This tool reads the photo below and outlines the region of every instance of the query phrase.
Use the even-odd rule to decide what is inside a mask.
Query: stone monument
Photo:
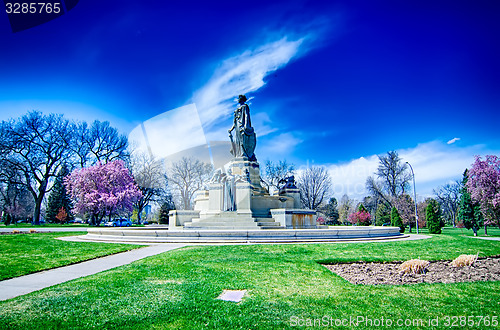
[[[239,95],[237,108],[234,112],[233,125],[228,131],[233,159],[222,168],[217,169],[207,184],[207,189],[201,191],[196,195],[194,210],[190,211],[170,211],[170,229],[253,229],[299,229],[316,228],[316,211],[303,209],[302,210],[299,191],[295,184],[293,176],[287,179],[278,195],[270,195],[268,190],[261,184],[260,167],[254,152],[257,144],[256,135],[251,123],[250,109],[245,95]]]

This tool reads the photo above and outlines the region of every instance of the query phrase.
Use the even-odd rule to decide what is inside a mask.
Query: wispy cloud
[[[150,119],[139,125],[130,132],[129,136],[129,140],[134,148],[158,157],[163,158],[197,146],[206,145],[207,141],[200,121],[198,116],[198,112],[194,104],[190,104],[185,106],[165,112]]]
[[[151,119],[136,127],[130,134],[138,148],[149,148],[149,151],[161,157],[165,157],[179,152],[185,149],[203,145],[211,141],[228,141],[227,125],[235,107],[237,95],[254,92],[261,88],[265,85],[265,77],[275,71],[287,65],[292,59],[302,56],[312,48],[317,35],[310,31],[298,36],[284,33],[289,37],[283,37],[243,51],[239,54],[223,60],[205,84],[193,93],[192,104],[176,109],[168,111]],[[286,152],[302,141],[290,133],[280,134],[271,144],[263,147],[274,152]],[[276,131],[276,127],[270,125],[271,121],[269,114],[262,111],[252,113],[252,124],[256,129],[257,135],[261,137]],[[223,123],[219,120],[224,117]],[[251,107],[251,97],[249,103]]]
[[[460,140],[461,139],[456,137],[452,139],[447,142],[447,144],[452,144]]]
[[[483,145],[478,145],[466,147],[461,147],[451,146],[439,141],[425,142],[413,148],[397,150],[400,157],[403,161],[408,161],[413,167],[415,175],[417,195],[424,196],[431,196],[433,189],[450,181],[456,180],[461,178],[464,170],[469,167],[473,163],[475,155],[494,154],[498,154],[498,151],[489,150]],[[371,155],[356,159],[343,164],[333,164],[328,167],[334,184],[334,192],[336,197],[340,198],[343,194],[347,194],[351,197],[360,200],[367,195],[365,187],[366,178],[374,173],[378,166],[379,161],[377,155]]]
[[[272,159],[289,156],[293,153],[294,148],[303,141],[302,139],[292,132],[286,132],[288,133],[283,133],[266,140],[260,140],[256,151],[261,159],[271,158]]]
[[[217,120],[222,117],[226,117],[231,114],[235,104],[235,97],[240,94],[250,93],[259,89],[265,85],[264,78],[271,73],[283,67],[291,61],[294,57],[298,57],[306,53],[309,48],[305,47],[307,35],[293,40],[286,37],[259,46],[255,48],[244,51],[238,55],[229,58],[223,61],[206,84],[194,93],[193,99],[200,113],[200,118],[205,128],[209,127]]]

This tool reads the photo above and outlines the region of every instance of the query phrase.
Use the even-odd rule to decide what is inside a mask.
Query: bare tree
[[[74,132],[75,140],[71,146],[72,150],[76,156],[80,167],[84,167],[88,165],[94,165],[100,162],[104,164],[117,159],[128,161],[129,154],[127,150],[128,140],[125,135],[120,135],[117,129],[110,126],[110,123],[106,121],[102,122],[95,120],[89,128],[87,122],[82,122],[77,125]]]
[[[202,189],[203,185],[209,178],[213,170],[212,165],[202,162],[197,159],[184,157],[180,160],[173,163],[167,174],[167,180],[177,192],[179,195],[181,203],[180,208],[188,210],[188,209],[192,209],[192,204],[195,193]]]
[[[437,200],[441,206],[444,214],[446,218],[452,222],[453,227],[456,227],[456,217],[458,213],[460,196],[461,195],[460,190],[462,186],[461,181],[456,181],[456,182],[438,187],[438,189],[433,191]]]
[[[294,175],[295,170],[295,166],[293,164],[289,164],[286,160],[281,161],[281,160],[276,163],[269,160],[267,160],[265,164],[265,169],[263,172],[263,176],[265,181],[269,186],[274,188],[279,191],[280,187],[280,183],[287,177]]]
[[[393,206],[395,206],[402,220],[404,225],[409,225],[410,231],[411,233],[411,228],[415,226],[415,208],[414,210],[415,205],[410,195],[406,194],[403,194],[393,199]]]
[[[142,194],[141,199],[134,204],[134,208],[138,211],[138,222],[141,223],[141,215],[144,208],[152,202],[156,202],[162,197],[167,186],[166,177],[166,171],[163,162],[155,158],[144,153],[136,152],[131,154],[129,167],[132,174],[137,185]]]
[[[392,200],[384,191],[381,183],[371,176],[370,175],[367,179],[366,183],[366,187],[369,193],[377,199],[384,201],[392,206]]]
[[[57,175],[58,170],[67,159],[71,157],[71,151],[69,147],[73,142],[73,125],[61,116],[52,114],[47,116],[43,115],[39,112],[32,111],[17,121],[2,122],[0,129],[0,168],[8,168],[17,174],[11,177],[11,183],[23,186],[29,191],[33,198],[35,204],[33,218],[35,224],[39,224],[42,203],[46,193],[48,192],[49,180]]]
[[[16,221],[18,219],[27,219],[33,214],[34,206],[32,196],[23,185],[12,183],[16,180],[11,180],[8,176],[0,175],[0,209],[3,215],[3,220],[6,225]]]
[[[310,209],[316,210],[327,197],[329,196],[332,184],[328,170],[322,166],[312,166],[300,172],[297,181],[297,185],[300,191],[301,201],[304,206]]]
[[[344,194],[340,200],[339,207],[338,206],[339,212],[339,221],[343,224],[347,224],[349,215],[354,211],[354,200],[350,199],[348,195]]]
[[[409,183],[412,178],[406,165],[400,159],[396,151],[390,151],[384,156],[379,156],[379,166],[376,173],[377,177],[381,180],[383,188],[389,196],[394,197],[404,193],[409,186]]]
[[[412,178],[407,166],[399,157],[396,151],[389,151],[385,156],[379,156],[379,165],[375,174],[377,178],[369,176],[366,181],[366,188],[374,198],[380,202],[384,202],[392,206],[396,207],[401,214],[404,210],[397,208],[400,207],[406,206],[406,199],[401,196],[405,196],[405,191],[409,188],[409,184]]]

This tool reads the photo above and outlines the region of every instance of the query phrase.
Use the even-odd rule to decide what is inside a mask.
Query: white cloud
[[[264,112],[257,112],[259,113],[254,113],[251,118],[252,122],[252,126],[254,127],[256,132],[258,132],[258,136],[259,138],[267,135],[276,131],[278,129],[270,123],[272,123],[268,113]]]
[[[460,138],[456,138],[456,137],[452,139],[447,142],[447,144],[452,144],[460,140]]]
[[[221,117],[227,117],[232,114],[232,110],[236,104],[235,97],[240,94],[244,94],[253,92],[265,85],[264,78],[269,74],[283,67],[293,58],[303,53],[305,49],[300,49],[305,39],[288,40],[286,37],[279,40],[268,43],[251,50],[247,50],[236,56],[226,59],[217,69],[213,75],[206,84],[194,93],[193,100],[196,104],[200,112],[200,119],[205,127],[210,126]]]
[[[365,186],[366,179],[375,172],[378,166],[378,158],[375,154],[371,156],[363,157],[341,164],[335,164],[328,166],[328,169],[334,186],[333,193],[338,198],[345,194],[349,195],[352,198],[361,199],[366,195]]]
[[[129,135],[129,140],[132,146],[143,151],[146,151],[160,158],[163,158],[174,154],[197,146],[204,145],[207,143],[200,120],[198,116],[198,112],[194,104],[190,104],[182,107],[167,111],[148,120],[134,128]]]
[[[461,179],[464,170],[469,167],[473,163],[475,155],[484,154],[498,154],[498,151],[494,151],[486,150],[486,147],[482,145],[471,146],[462,148],[448,145],[438,141],[426,142],[412,148],[396,150],[403,162],[407,161],[412,165],[415,175],[417,195],[422,196],[429,196],[433,195],[433,189],[448,182]],[[365,187],[366,178],[374,173],[378,166],[378,159],[377,155],[371,155],[352,160],[349,163],[329,165],[329,169],[334,185],[334,194],[339,199],[343,194],[347,194],[352,198],[360,200],[367,195]]]
[[[303,141],[302,139],[298,137],[292,132],[286,132],[288,133],[283,133],[271,138],[264,141],[260,139],[257,146],[256,153],[260,159],[264,159],[271,158],[273,159],[278,158],[292,154],[295,147]]]
[[[208,141],[228,141],[228,123],[230,126],[233,111],[236,106],[236,96],[256,91],[265,85],[264,78],[269,74],[287,65],[291,59],[302,55],[310,49],[310,41],[307,46],[305,40],[311,41],[315,39],[313,33],[294,38],[284,37],[248,50],[222,61],[208,82],[194,93],[192,99],[193,104],[166,112],[151,119],[136,127],[130,134],[130,138],[134,140],[134,144],[142,149],[150,149],[156,156],[165,157],[189,148],[202,145]],[[271,143],[260,145],[260,140],[257,148],[266,148],[274,153],[285,153],[291,150],[294,146],[302,141],[289,132],[278,136]],[[270,125],[271,120],[268,113],[262,112],[252,113],[252,124],[256,129],[259,138],[278,130]],[[251,97],[248,102],[251,107]]]

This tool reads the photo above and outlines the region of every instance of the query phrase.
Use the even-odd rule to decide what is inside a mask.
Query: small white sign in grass
[[[225,301],[240,302],[245,294],[246,294],[247,290],[223,290],[223,292],[216,299],[224,300]]]

